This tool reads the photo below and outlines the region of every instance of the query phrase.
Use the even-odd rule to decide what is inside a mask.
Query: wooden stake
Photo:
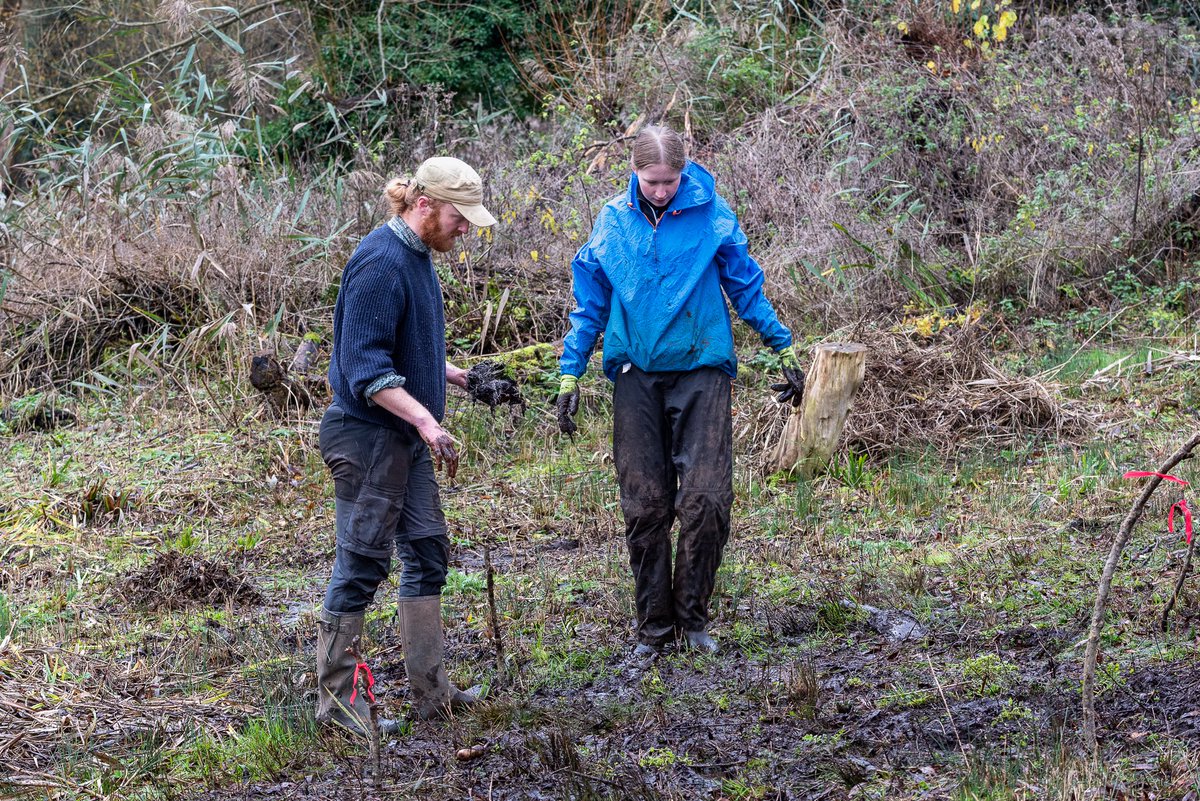
[[[867,346],[851,343],[827,343],[818,346],[812,367],[807,377],[804,401],[799,412],[794,411],[787,421],[783,434],[769,460],[771,472],[784,471],[797,472],[806,479],[811,479],[826,469],[838,442],[852,401],[865,376]]]
[[[495,653],[495,659],[497,684],[502,686],[507,684],[503,637],[501,629],[495,600],[494,579],[495,572],[492,564],[490,543],[486,543],[484,547],[484,559],[488,608],[488,621],[492,636]]]

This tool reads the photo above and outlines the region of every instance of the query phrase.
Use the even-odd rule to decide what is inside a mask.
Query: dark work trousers
[[[336,557],[325,599],[326,610],[339,614],[360,614],[372,601],[377,589],[390,573],[392,551],[397,551],[401,562],[400,596],[438,595],[444,586],[449,558],[449,543],[429,447],[417,437],[348,416],[338,405],[332,404],[321,421],[319,436],[321,453],[335,480]]]
[[[733,498],[732,472],[731,378],[715,367],[681,372],[644,372],[633,366],[617,375],[614,391],[614,453],[635,588],[639,641],[658,645],[680,632],[705,630],[709,619],[708,606],[730,528],[730,512]],[[671,527],[677,517],[680,525],[673,572],[671,560]]]

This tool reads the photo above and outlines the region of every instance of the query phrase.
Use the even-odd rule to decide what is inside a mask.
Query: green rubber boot
[[[318,723],[336,725],[357,735],[368,736],[370,729],[370,710],[362,686],[355,694],[356,660],[350,651],[362,634],[364,615],[338,615],[322,608],[320,615],[317,654],[317,674],[318,696],[316,716]],[[381,718],[376,721],[381,734],[390,734],[396,730],[396,722]]]
[[[405,667],[414,704],[419,718],[423,720],[446,717],[452,710],[464,708],[479,702],[478,696],[458,689],[448,680],[443,661],[444,647],[439,595],[399,597],[398,616],[404,654]]]

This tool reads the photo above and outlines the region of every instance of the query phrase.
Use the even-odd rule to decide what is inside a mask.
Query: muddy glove
[[[579,407],[580,393],[577,385],[579,377],[565,374],[560,377],[559,393],[556,400],[557,419],[560,432],[565,434],[572,435],[577,431],[577,426],[573,418]]]
[[[805,382],[805,374],[801,369],[793,346],[789,346],[779,351],[784,381],[769,386],[771,390],[778,393],[776,400],[781,403],[789,403],[794,407],[798,407],[802,404]]]

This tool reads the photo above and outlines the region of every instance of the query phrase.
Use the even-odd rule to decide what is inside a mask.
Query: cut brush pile
[[[870,348],[864,382],[847,420],[846,441],[850,450],[879,459],[919,442],[946,454],[983,440],[999,443],[1048,436],[1060,440],[1087,433],[1095,423],[1084,410],[1058,397],[1054,386],[1032,378],[1008,375],[989,361],[983,346],[988,333],[970,325],[921,344],[898,332],[881,332],[857,338]]]

